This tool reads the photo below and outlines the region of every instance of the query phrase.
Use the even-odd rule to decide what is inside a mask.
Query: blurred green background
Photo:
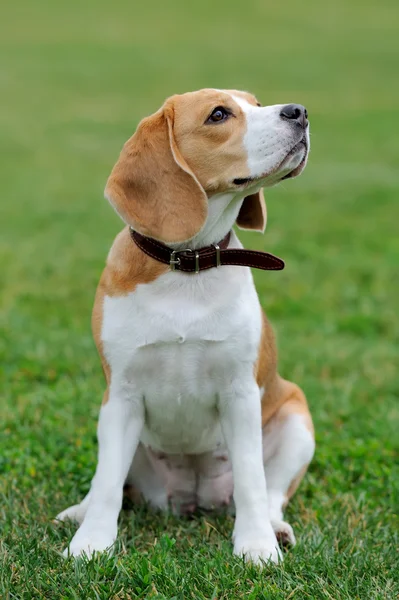
[[[4,452],[0,455],[2,514],[5,535],[0,550],[3,563],[1,595],[7,598],[335,598],[395,598],[398,590],[398,395],[399,127],[398,104],[398,1],[339,0],[327,4],[310,0],[273,3],[262,1],[140,2],[22,0],[2,5],[0,27],[0,154],[1,416]],[[307,393],[316,426],[318,447],[315,460],[287,515],[301,541],[282,566],[261,574],[231,557],[231,520],[200,517],[190,524],[142,513],[122,517],[120,551],[112,563],[101,560],[81,570],[61,561],[57,553],[66,545],[74,526],[53,527],[48,520],[87,491],[96,461],[95,426],[103,388],[102,373],[90,333],[90,315],[95,289],[110,245],[121,224],[102,196],[105,182],[121,148],[141,118],[156,110],[168,95],[203,87],[246,89],[256,94],[263,104],[298,102],[307,106],[311,124],[311,152],[308,166],[301,178],[266,192],[269,217],[266,235],[240,234],[247,247],[266,249],[284,258],[288,267],[281,273],[254,273],[261,301],[278,334],[281,374],[299,383]]]

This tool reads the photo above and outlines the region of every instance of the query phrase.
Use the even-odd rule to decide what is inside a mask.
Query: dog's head
[[[206,221],[208,208],[213,196],[225,193],[244,199],[237,217],[237,224],[243,228],[263,231],[266,223],[266,211],[261,188],[275,184],[281,180],[300,175],[306,164],[309,147],[309,130],[306,109],[299,105],[275,105],[262,107],[252,95],[245,92],[205,89],[169,98],[160,110],[140,123],[135,134],[127,141],[107,183],[105,195],[125,222],[143,234],[168,243],[175,243],[190,240],[200,231]]]

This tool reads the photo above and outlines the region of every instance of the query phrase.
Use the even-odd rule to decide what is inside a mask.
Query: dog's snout
[[[308,124],[308,114],[306,109],[304,106],[297,104],[288,104],[283,107],[280,112],[281,118],[298,122],[304,129]]]

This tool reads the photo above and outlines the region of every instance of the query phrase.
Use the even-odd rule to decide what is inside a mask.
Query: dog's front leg
[[[234,542],[234,553],[245,556],[246,560],[259,564],[263,561],[270,561],[277,562],[281,557],[276,537],[269,519],[266,483],[263,464],[262,443],[261,408],[260,391],[255,381],[246,381],[233,382],[231,389],[220,397],[220,413],[221,425],[232,464],[234,484],[234,499],[236,510],[236,516],[233,536]]]
[[[87,510],[83,521],[64,554],[78,556],[83,554],[90,556],[96,551],[102,551],[111,547],[116,540],[117,532],[117,522],[122,503],[123,486],[135,452],[137,448],[144,421],[144,411],[142,399],[137,397],[127,389],[113,390],[111,385],[109,401],[101,408],[97,432],[99,447],[97,468],[91,486]]]

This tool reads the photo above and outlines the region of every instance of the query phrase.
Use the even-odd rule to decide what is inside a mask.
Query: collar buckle
[[[169,263],[171,272],[176,270],[176,265],[180,265],[181,264],[181,260],[179,257],[175,256],[180,253],[187,252],[195,253],[195,272],[197,275],[200,271],[199,262],[199,252],[194,250],[190,248],[184,248],[186,249],[178,250],[173,250],[170,255],[170,259]]]
[[[171,271],[175,271],[176,269],[176,265],[180,265],[180,259],[178,256],[176,259],[176,254],[179,252],[175,250],[171,252],[170,257],[170,263],[169,261]]]

